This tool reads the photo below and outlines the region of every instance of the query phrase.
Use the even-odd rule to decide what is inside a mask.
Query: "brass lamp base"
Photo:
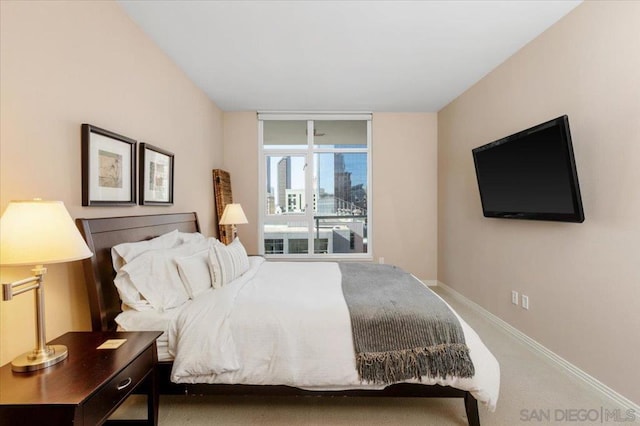
[[[46,368],[58,363],[67,358],[68,354],[67,346],[62,345],[51,345],[45,346],[45,350],[40,351],[36,350],[22,354],[14,359],[11,364],[12,371],[17,372],[28,372]]]

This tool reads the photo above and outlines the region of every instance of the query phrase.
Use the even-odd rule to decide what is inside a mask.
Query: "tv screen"
[[[584,222],[584,216],[572,146],[568,117],[565,115],[479,147],[473,149],[473,156],[484,216],[489,217],[576,222]]]

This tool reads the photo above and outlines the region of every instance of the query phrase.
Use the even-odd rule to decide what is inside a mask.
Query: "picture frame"
[[[139,188],[140,194],[139,199],[141,205],[169,206],[173,204],[174,166],[174,154],[170,152],[147,143],[140,143],[139,168]]]
[[[84,122],[81,127],[82,186],[82,206],[127,206],[136,205],[136,148],[137,142],[132,139]]]

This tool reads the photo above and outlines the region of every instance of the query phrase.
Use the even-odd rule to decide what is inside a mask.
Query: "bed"
[[[497,362],[472,330],[460,319],[464,326],[467,339],[476,340],[477,350],[470,345],[476,366],[476,376],[487,375],[488,385],[474,383],[474,378],[467,380],[436,381],[428,384],[412,381],[384,386],[379,385],[358,386],[353,383],[336,383],[334,387],[325,382],[317,386],[307,383],[303,387],[296,386],[295,382],[284,385],[263,380],[254,380],[234,374],[219,374],[215,380],[187,380],[183,383],[175,383],[170,379],[175,361],[168,359],[159,362],[158,371],[161,394],[239,394],[300,395],[415,397],[436,397],[459,398],[464,401],[469,425],[479,425],[478,404],[476,397],[493,409],[497,400],[499,381],[499,369]],[[111,254],[111,248],[121,243],[145,241],[176,230],[182,233],[195,233],[200,231],[196,213],[154,215],[106,218],[77,219],[77,225],[95,256],[83,262],[90,305],[93,331],[109,331],[118,329],[116,318],[123,312],[119,293],[114,285],[115,274]],[[253,259],[253,265],[258,269],[267,267],[283,269],[284,265],[274,265]]]

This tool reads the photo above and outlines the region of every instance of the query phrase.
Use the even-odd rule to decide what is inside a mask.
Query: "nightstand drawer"
[[[129,365],[103,387],[85,403],[83,411],[85,424],[97,424],[104,420],[120,403],[127,396],[135,389],[149,372],[151,372],[154,366],[153,347],[149,347]]]

